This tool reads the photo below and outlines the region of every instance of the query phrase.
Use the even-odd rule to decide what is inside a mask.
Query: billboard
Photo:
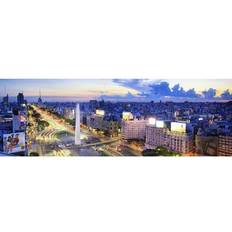
[[[105,115],[105,111],[103,110],[101,110],[97,109],[96,111],[96,115],[103,116]]]
[[[8,154],[14,153],[21,152],[25,151],[25,134],[24,132],[20,132],[18,133],[4,134],[3,137],[3,151]]]
[[[130,112],[123,112],[122,115],[123,116],[123,120],[132,120],[133,118],[133,114]]]
[[[158,120],[156,120],[156,127],[159,128],[164,128],[164,121]]]
[[[171,122],[171,131],[180,132],[185,133],[186,131],[186,123],[176,122]]]
[[[149,125],[155,125],[156,123],[156,119],[154,118],[149,118],[148,121]]]

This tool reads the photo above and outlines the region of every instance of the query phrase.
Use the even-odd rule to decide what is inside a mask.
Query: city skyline
[[[35,102],[29,102],[25,92],[20,91],[15,98],[5,95],[0,102],[0,154],[5,155],[44,156],[172,156],[197,156],[201,155],[224,156],[232,156],[232,95],[228,90],[221,94],[217,91],[224,83],[207,82],[210,84],[217,84],[218,89],[210,88],[201,92],[197,91],[197,86],[194,82],[186,83],[180,83],[162,80],[149,80],[135,79],[131,80],[115,79],[107,82],[103,80],[87,80],[91,83],[81,80],[66,80],[60,81],[54,80],[19,82],[32,91],[42,86],[58,91],[61,86],[68,92],[67,84],[77,86],[88,94],[96,88],[105,88],[108,94],[100,97],[106,101],[95,99],[91,94],[91,100],[84,102],[77,102],[78,94],[75,103],[72,97],[60,97],[60,101],[46,101],[40,90],[34,97]],[[114,95],[117,87],[119,91],[134,91],[134,93],[120,94]],[[195,88],[183,88],[188,84]],[[110,89],[106,89],[109,84],[113,85]],[[201,85],[208,84],[202,80]],[[167,101],[157,101],[163,98]],[[228,81],[226,87],[231,86]],[[50,99],[55,99],[51,95]]]
[[[23,92],[28,101],[36,101],[41,91],[41,94],[45,101],[88,101],[92,99],[100,100],[101,99],[109,101],[136,101],[140,102],[145,101],[181,101],[223,101],[232,99],[232,80],[228,79],[221,80],[217,79],[207,79],[185,80],[171,79],[169,80],[163,79],[86,79],[25,79],[2,79],[0,82],[0,96],[2,97],[7,94],[12,97],[15,97],[19,92]]]

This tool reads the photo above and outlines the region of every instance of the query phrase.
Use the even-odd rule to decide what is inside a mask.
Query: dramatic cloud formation
[[[26,98],[37,99],[41,89],[43,98],[48,97],[51,99],[61,99],[67,97],[70,99],[81,101],[87,101],[91,99],[98,99],[128,101],[160,101],[158,100],[167,101],[217,101],[232,100],[232,79],[204,79],[200,80],[168,79],[159,80],[155,79],[45,79],[2,79],[0,82],[0,96],[2,97],[8,94],[15,99],[19,91],[23,91]]]
[[[203,96],[207,99],[211,99],[215,97],[216,95],[216,89],[210,88],[209,89],[202,92]]]
[[[135,89],[137,90],[140,89],[143,84],[142,85],[143,80],[139,79],[113,79],[113,82],[121,86],[122,86]]]
[[[150,85],[151,89],[151,93],[154,95],[159,96],[171,96],[171,91],[169,87],[169,83],[165,82],[162,82],[158,84],[152,84]]]
[[[161,80],[142,79],[112,79],[113,83],[114,83],[127,88],[134,89],[140,92],[149,92],[151,89],[151,85],[156,83],[157,84],[161,82]]]
[[[232,100],[232,93],[229,92],[229,89],[228,89],[224,91],[221,95],[222,98],[228,100]]]
[[[113,82],[125,87],[139,91],[139,94],[133,96],[133,98],[139,97],[141,100],[141,96],[143,99],[150,100],[154,100],[152,99],[160,100],[167,99],[171,100],[173,99],[178,100],[184,99],[189,100],[193,99],[197,101],[204,100],[232,100],[232,92],[231,94],[229,90],[224,91],[220,96],[216,96],[217,90],[213,88],[210,88],[198,93],[196,92],[195,88],[193,88],[186,90],[178,83],[176,84],[171,88],[169,83],[167,81],[155,80],[132,79],[127,80],[127,79],[121,80],[123,79],[115,79],[117,80],[113,80]]]

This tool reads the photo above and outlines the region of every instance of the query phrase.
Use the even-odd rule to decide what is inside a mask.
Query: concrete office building
[[[229,136],[219,135],[218,142],[218,155],[221,156],[232,156],[232,136]]]
[[[137,139],[144,140],[146,135],[146,125],[148,121],[143,119],[139,120],[140,119],[136,119],[132,120],[123,120],[122,123],[122,138],[127,140],[132,139]]]
[[[25,102],[25,101],[23,93],[18,93],[17,98],[17,104],[20,106],[24,104]]]
[[[170,150],[178,152],[184,154],[193,153],[194,151],[194,145],[193,136],[189,134],[185,133],[182,133],[169,131],[168,134],[168,141],[167,146]]]
[[[146,127],[146,140],[145,147],[148,149],[153,149],[159,146],[161,146],[171,150],[177,152],[184,154],[190,153],[193,152],[194,148],[193,140],[193,136],[191,133],[187,133],[186,130],[186,125],[183,123],[171,123],[171,130],[169,127],[165,122],[161,121],[157,121],[152,124],[147,124]]]
[[[146,148],[148,149],[152,149],[156,147],[161,146],[167,147],[168,137],[168,129],[166,128],[159,128],[154,125],[147,125],[146,128]]]
[[[119,124],[118,122],[106,117],[105,114],[104,110],[100,110],[98,109],[95,114],[93,114],[86,116],[86,123],[89,129],[92,129],[103,133],[108,136],[113,137],[114,137],[118,136],[119,128]]]
[[[218,136],[210,136],[204,133],[201,128],[200,128],[197,133],[195,138],[195,142],[196,150],[195,148],[196,155],[202,155],[217,156],[218,154]]]

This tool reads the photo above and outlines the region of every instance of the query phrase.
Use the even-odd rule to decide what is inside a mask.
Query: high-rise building
[[[176,132],[170,131],[169,133],[168,131],[167,146],[170,150],[184,154],[193,153],[194,151],[194,144],[193,135],[192,135],[185,133]]]
[[[91,100],[90,99],[89,104],[90,111],[94,112],[98,107],[99,105],[97,100]]]
[[[97,109],[95,114],[91,113],[93,114],[87,116],[86,119],[87,126],[91,129],[93,129],[99,132],[101,132],[108,136],[109,136],[113,137],[118,136],[119,128],[119,123],[111,118],[109,118],[105,115],[105,111],[103,110]]]
[[[81,144],[80,133],[80,107],[78,103],[76,105],[76,110],[75,125],[75,143],[76,145],[80,145]]]
[[[38,105],[42,105],[43,103],[41,95],[41,91],[39,91]]]
[[[123,120],[122,123],[122,138],[127,140],[128,139],[139,139],[143,140],[145,139],[146,131],[145,127],[146,129],[147,120],[141,119],[142,120],[136,119],[132,120]]]
[[[162,146],[167,147],[168,145],[168,130],[167,128],[163,128],[157,127],[154,125],[148,124],[146,127],[146,147],[147,149],[151,149],[155,148],[159,146]]]
[[[63,114],[66,119],[74,119],[75,117],[75,108],[69,107],[65,108],[64,109],[64,113]]]
[[[18,93],[17,98],[17,104],[20,106],[25,103],[25,101],[23,93]]]
[[[3,98],[2,104],[3,106],[3,110],[6,111],[8,110],[9,104],[9,99],[8,94],[4,97]]]
[[[8,106],[9,102],[9,98],[8,94],[4,97],[3,98],[3,104],[4,106]]]
[[[195,139],[195,144],[196,148],[195,150],[197,155],[202,155],[217,156],[218,154],[218,136],[214,136],[205,134],[201,128],[200,128],[197,133]]]
[[[173,151],[185,154],[193,152],[194,148],[193,140],[193,136],[191,133],[187,133],[186,130],[186,125],[183,124],[185,123],[171,123],[171,129],[162,121],[157,121],[153,124],[147,124],[146,127],[146,143],[145,145],[147,149],[153,149],[159,146],[162,146]]]
[[[21,124],[19,111],[17,109],[13,109],[13,122],[12,120],[13,126],[13,133],[14,133],[20,130],[20,128]]]

